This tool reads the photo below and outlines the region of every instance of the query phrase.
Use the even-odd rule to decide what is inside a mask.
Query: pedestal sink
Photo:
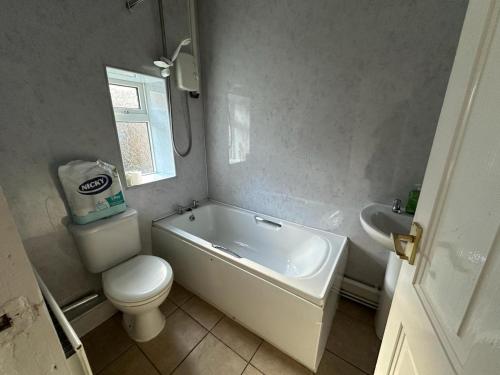
[[[390,251],[389,258],[387,266],[377,312],[375,319],[375,326],[377,337],[382,338],[389,312],[401,265],[401,261],[395,253],[393,249],[393,244],[390,233],[409,233],[413,217],[405,213],[394,213],[390,205],[375,203],[371,203],[361,210],[360,217],[360,221],[363,228],[370,237],[378,243]]]

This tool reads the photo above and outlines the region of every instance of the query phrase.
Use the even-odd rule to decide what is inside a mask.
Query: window
[[[176,175],[172,142],[168,99],[165,79],[108,67],[106,69],[111,100],[127,186],[133,186],[168,178]]]

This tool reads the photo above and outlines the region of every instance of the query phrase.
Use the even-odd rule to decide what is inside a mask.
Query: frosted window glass
[[[119,140],[124,166],[125,172],[130,172],[139,171],[143,174],[149,174],[154,172],[154,168],[149,131],[147,122],[116,122]]]
[[[109,85],[113,107],[139,109],[140,105],[138,91],[136,87],[125,86],[113,84]]]

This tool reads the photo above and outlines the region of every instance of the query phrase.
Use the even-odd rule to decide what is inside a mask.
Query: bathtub
[[[170,263],[174,272],[174,279],[179,283],[273,345],[310,369],[316,371],[324,350],[334,314],[347,258],[348,245],[346,237],[302,226],[279,219],[215,202],[209,201],[198,208],[180,215],[176,214],[153,222],[152,231],[153,252]]]

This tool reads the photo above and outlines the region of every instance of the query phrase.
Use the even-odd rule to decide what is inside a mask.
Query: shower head
[[[154,65],[155,65],[160,68],[164,68],[163,69],[171,67],[173,65],[172,61],[162,56],[159,59],[154,61]]]
[[[170,67],[172,67],[179,54],[182,47],[190,44],[191,43],[191,39],[190,38],[186,38],[180,42],[171,58],[169,59],[163,56],[162,56],[157,60],[154,61],[154,65],[160,68],[162,77],[167,78],[170,74]]]
[[[160,72],[162,77],[167,78],[170,74],[170,67],[173,66],[173,62],[167,58],[163,56],[162,55],[159,59],[154,61],[154,65],[160,68],[161,70]]]
[[[161,76],[166,78],[166,77],[170,76],[170,67],[172,67],[179,54],[182,47],[191,44],[191,38],[186,38],[180,42],[170,59],[162,55],[159,59],[154,61],[154,65],[161,69]],[[165,27],[163,17],[163,5],[162,0],[158,0],[159,11],[160,15],[160,22],[162,34],[163,53],[166,55],[166,48]],[[126,5],[127,9],[131,10],[137,5],[143,2],[145,0],[127,0]]]

